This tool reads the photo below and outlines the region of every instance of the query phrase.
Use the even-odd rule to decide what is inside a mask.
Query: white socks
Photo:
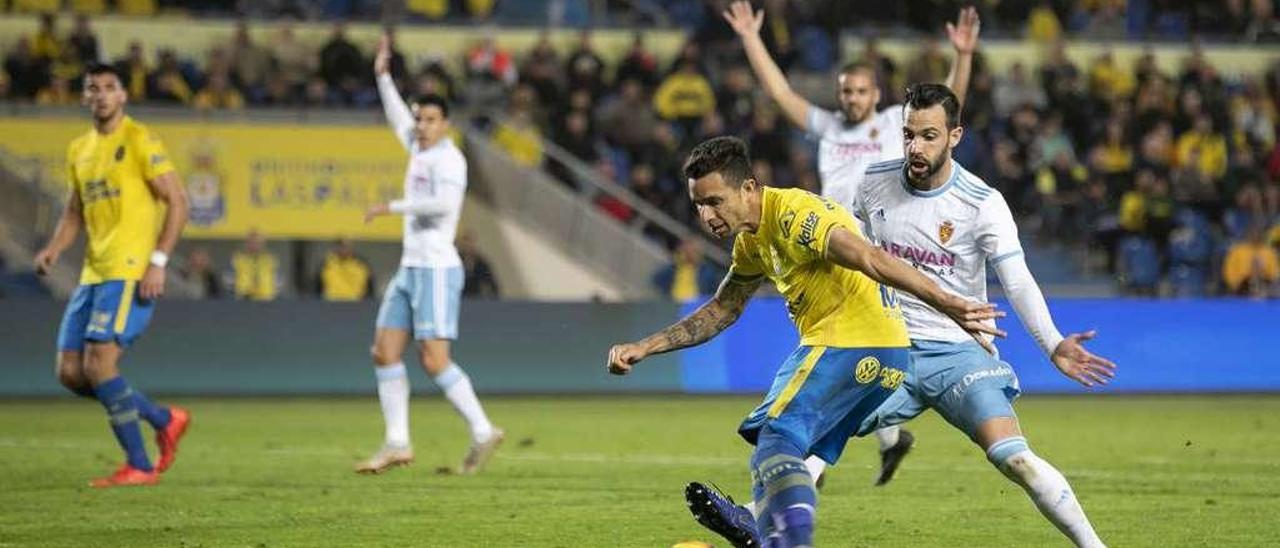
[[[1006,458],[998,467],[1007,477],[1022,486],[1040,512],[1079,547],[1097,548],[1105,546],[1092,527],[1081,506],[1064,476],[1051,465],[1034,454],[1028,448]]]
[[[875,436],[879,443],[879,448],[880,452],[884,452],[898,443],[900,431],[900,427],[896,425],[894,426],[889,426],[879,429],[874,432]]]
[[[473,442],[480,443],[488,440],[493,434],[493,426],[487,417],[473,389],[470,379],[457,364],[451,363],[445,370],[433,378],[434,382],[440,387],[457,411],[466,421],[471,431]]]
[[[398,448],[409,448],[408,406],[410,389],[405,367],[402,361],[386,366],[376,366],[377,389],[385,424],[385,446]]]
[[[815,455],[811,455],[804,461],[812,480],[815,484],[824,471],[827,463],[819,457]]]

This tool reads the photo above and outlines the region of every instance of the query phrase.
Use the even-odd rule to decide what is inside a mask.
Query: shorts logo
[[[879,374],[881,369],[881,365],[877,358],[873,356],[862,358],[858,363],[855,370],[855,380],[861,384],[866,384],[875,380]]]
[[[94,312],[91,317],[87,330],[94,332],[106,332],[112,319],[111,314],[107,312]]]
[[[940,224],[938,231],[939,238],[941,243],[944,244],[948,243],[954,232],[954,224],[948,220]]]
[[[882,369],[881,382],[880,384],[883,388],[891,390],[897,389],[902,383],[905,378],[905,373],[901,370],[886,367]]]

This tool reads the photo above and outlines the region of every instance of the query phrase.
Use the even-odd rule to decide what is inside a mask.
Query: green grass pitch
[[[376,397],[364,399],[179,399],[195,417],[177,462],[158,487],[97,491],[85,486],[89,478],[110,471],[121,458],[97,403],[71,398],[0,402],[0,546],[263,546],[664,547],[685,539],[727,545],[694,523],[683,504],[682,487],[689,480],[713,481],[735,496],[747,494],[747,445],[733,434],[738,421],[757,401],[748,397],[630,396],[486,398],[491,417],[508,431],[508,441],[481,476],[440,475],[436,468],[459,463],[467,438],[461,421],[438,396],[415,396],[411,420],[418,460],[414,466],[371,477],[354,475],[351,464],[377,447],[383,432]],[[1278,546],[1280,535],[1280,396],[1158,397],[1031,397],[1021,399],[1018,408],[1032,448],[1067,475],[1101,536],[1113,546]],[[854,440],[821,492],[817,541],[823,546],[1068,546],[1016,487],[1004,480],[965,438],[930,413],[910,424],[920,440],[895,481],[883,489],[870,486],[876,464],[873,440]]]

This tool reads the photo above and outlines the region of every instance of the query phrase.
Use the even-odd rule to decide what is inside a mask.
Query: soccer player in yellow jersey
[[[758,529],[773,546],[811,546],[817,493],[803,460],[813,454],[832,464],[838,460],[850,435],[867,435],[875,425],[862,423],[897,389],[911,368],[908,339],[896,293],[889,285],[916,295],[972,333],[1004,334],[988,321],[1003,315],[991,305],[967,301],[946,292],[919,272],[864,240],[852,215],[829,200],[802,190],[766,188],[754,179],[745,143],[734,137],[719,137],[697,145],[684,165],[691,198],[703,222],[719,238],[735,236],[732,267],[713,298],[684,319],[640,341],[611,347],[607,365],[611,373],[622,375],[647,356],[696,345],[708,340],[738,320],[748,299],[766,278],[773,282],[784,298],[801,339],[799,348],[781,366],[763,403],[748,415],[737,431],[756,447],[750,460]],[[761,546],[761,538],[732,539],[737,546]],[[723,513],[714,512],[705,514],[718,520]],[[737,518],[752,519],[745,510]]]
[[[165,266],[188,216],[186,194],[161,142],[147,128],[123,114],[127,98],[119,73],[109,65],[94,65],[87,70],[84,82],[84,100],[92,112],[93,128],[68,146],[67,175],[71,193],[49,243],[35,258],[37,272],[47,272],[84,229],[88,237],[80,283],[67,306],[58,334],[57,376],[60,382],[75,394],[99,400],[106,409],[112,429],[126,456],[126,462],[114,474],[92,481],[94,487],[154,484],[175,458],[178,442],[188,426],[189,414],[181,408],[156,406],[124,380],[117,365],[123,352],[145,329],[152,315],[155,300],[165,292]],[[141,434],[140,417],[154,427],[160,456],[154,468],[149,460]]]

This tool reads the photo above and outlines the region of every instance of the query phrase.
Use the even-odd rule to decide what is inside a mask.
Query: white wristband
[[[161,268],[165,268],[169,260],[169,256],[161,250],[156,250],[151,253],[150,260],[150,264]]]

